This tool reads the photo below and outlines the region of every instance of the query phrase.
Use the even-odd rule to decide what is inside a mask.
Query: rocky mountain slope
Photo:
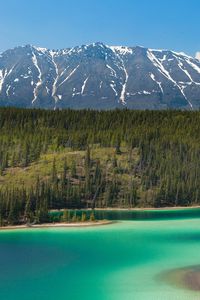
[[[97,43],[68,49],[58,50],[50,50],[29,45],[8,50],[0,54],[0,106],[35,107],[55,109],[60,108],[82,108],[105,109],[121,108],[125,107],[135,109],[157,109],[176,108],[192,110],[200,108],[200,61],[185,54],[164,50],[155,50],[139,47],[108,46],[101,43]]]

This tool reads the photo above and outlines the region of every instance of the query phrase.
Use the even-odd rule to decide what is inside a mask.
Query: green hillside
[[[144,207],[187,206],[200,204],[200,112],[160,111],[139,111],[119,110],[103,112],[82,110],[78,111],[68,110],[60,111],[28,110],[9,108],[0,108],[0,218],[2,224],[12,224],[34,220],[45,221],[48,217],[48,210],[53,209],[70,208],[121,207]]]

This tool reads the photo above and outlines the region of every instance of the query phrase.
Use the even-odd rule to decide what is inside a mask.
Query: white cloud
[[[196,58],[200,60],[200,52],[197,52],[196,54]]]

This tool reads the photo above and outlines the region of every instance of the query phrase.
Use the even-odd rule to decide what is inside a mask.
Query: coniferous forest
[[[176,111],[142,111],[120,110],[111,111],[69,110],[58,111],[36,110],[30,110],[11,108],[0,108],[0,225],[17,224],[32,222],[49,222],[49,211],[56,209],[117,208],[192,206],[200,204],[200,112]]]

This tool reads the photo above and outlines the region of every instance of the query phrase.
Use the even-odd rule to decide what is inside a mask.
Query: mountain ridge
[[[109,46],[97,41],[96,43],[58,50],[52,50],[31,45],[20,46],[6,51],[0,54],[0,106],[8,106],[46,108],[52,109],[73,108],[112,109],[116,108],[145,109],[183,109],[194,110],[200,108],[200,61],[182,52],[178,53],[174,51],[157,49],[151,49],[139,46],[134,47],[120,46]]]

